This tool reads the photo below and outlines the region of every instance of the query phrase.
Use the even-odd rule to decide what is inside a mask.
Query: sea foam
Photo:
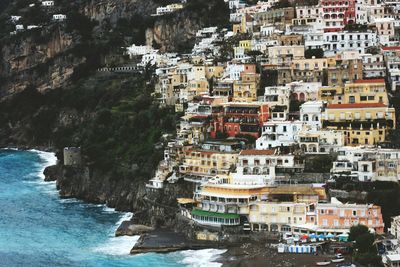
[[[93,251],[104,254],[114,256],[119,256],[130,255],[130,251],[136,243],[141,236],[123,236],[117,237],[113,236],[115,233],[116,229],[120,226],[123,221],[130,220],[134,214],[130,212],[122,214],[120,218],[115,225],[116,226],[110,233],[110,238],[103,244],[93,249]],[[108,210],[110,209],[112,208],[108,208]]]
[[[191,267],[218,267],[222,266],[222,264],[213,261],[217,260],[220,256],[220,255],[226,252],[226,250],[216,249],[203,249],[201,250],[189,250],[178,252],[184,258],[179,262],[181,263]]]

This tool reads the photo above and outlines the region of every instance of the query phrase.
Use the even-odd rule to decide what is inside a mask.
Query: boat
[[[316,262],[316,265],[319,266],[325,266],[330,265],[331,261],[324,261],[322,262]]]
[[[339,253],[340,254],[336,254],[334,259],[330,260],[333,262],[331,263],[339,263],[345,261],[345,259],[343,255]]]

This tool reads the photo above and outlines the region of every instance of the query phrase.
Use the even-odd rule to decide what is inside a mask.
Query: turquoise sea
[[[46,166],[54,164],[56,160],[52,153],[33,151],[0,150],[0,266],[10,267],[15,266],[122,266],[217,266],[221,265],[212,261],[223,251],[212,249],[193,251],[185,251],[166,254],[155,254],[151,253],[132,256],[128,254],[138,237],[114,237],[114,232],[123,219],[128,218],[131,214],[117,212],[102,205],[87,204],[74,199],[60,199],[54,182],[48,183],[43,181],[43,171]]]

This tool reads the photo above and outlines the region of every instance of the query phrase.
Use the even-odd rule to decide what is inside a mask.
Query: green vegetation
[[[333,162],[336,158],[336,156],[332,154],[327,154],[329,155],[322,154],[324,155],[306,155],[305,158],[305,167],[304,172],[317,173],[329,173]]]
[[[345,24],[344,30],[348,31],[357,32],[363,32],[368,30],[368,25],[362,24],[347,24],[346,26]]]
[[[362,225],[359,225],[350,227],[349,241],[353,241],[355,242],[353,246],[354,251],[353,255],[354,261],[363,265],[364,266],[382,266],[381,257],[377,253],[377,249],[374,243],[375,239],[374,234],[370,233],[367,226]]]
[[[100,169],[109,170],[114,170],[119,173],[132,172],[130,168],[133,164],[137,164],[141,167],[135,172],[135,176],[146,177],[150,176],[163,155],[162,149],[155,149],[154,144],[158,143],[162,134],[167,133],[174,133],[176,120],[173,108],[160,108],[155,104],[151,95],[154,85],[145,83],[150,79],[147,75],[121,75],[111,74],[104,77],[102,73],[91,78],[79,82],[73,87],[68,89],[52,91],[44,95],[40,94],[33,88],[24,91],[11,100],[0,104],[0,121],[5,125],[9,123],[14,125],[20,121],[25,121],[19,133],[27,144],[44,145],[52,144],[59,150],[66,146],[81,146],[86,162]],[[7,138],[10,132],[1,132],[2,138]]]
[[[289,7],[293,7],[294,5],[295,4],[288,0],[281,0],[277,2],[271,7],[274,9],[285,8]]]
[[[289,105],[289,112],[293,113],[294,112],[299,112],[301,105],[305,102],[298,101],[300,100],[292,99],[291,98]]]
[[[314,56],[316,58],[323,58],[324,56],[324,52],[322,48],[319,48],[315,49],[307,49],[305,52],[305,58],[309,59],[313,57]]]

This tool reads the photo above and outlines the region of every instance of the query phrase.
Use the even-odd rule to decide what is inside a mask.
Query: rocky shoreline
[[[135,212],[135,216],[131,220],[123,222],[116,231],[115,236],[130,235],[140,235],[139,239],[130,252],[131,254],[148,253],[166,253],[184,250],[215,249],[226,249],[225,253],[221,254],[216,261],[225,266],[288,266],[314,266],[316,261],[322,261],[333,256],[320,255],[278,254],[277,249],[272,246],[276,239],[269,239],[256,234],[245,236],[230,234],[231,238],[227,240],[217,241],[199,241],[194,239],[195,232],[203,229],[177,214],[179,209],[168,206],[175,201],[177,194],[182,192],[167,188],[166,191],[150,192],[140,190],[141,186],[135,185],[131,182],[129,186],[123,180],[118,188],[115,184],[108,189],[110,190],[123,187],[125,192],[131,190],[130,194],[122,193],[118,198],[114,198],[119,192],[103,192],[104,186],[94,188],[89,192],[92,186],[107,180],[107,176],[100,176],[100,181],[94,182],[94,174],[83,168],[70,168],[60,164],[47,167],[44,172],[46,181],[56,181],[62,198],[70,198],[74,197],[92,203],[103,203],[118,210]],[[191,193],[192,188],[185,183],[186,193]],[[168,193],[168,200],[160,201]],[[161,220],[165,215],[165,221]]]

